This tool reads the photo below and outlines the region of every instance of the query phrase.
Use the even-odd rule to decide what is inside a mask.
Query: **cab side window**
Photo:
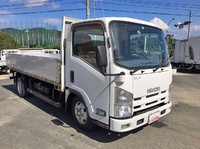
[[[79,26],[74,28],[73,33],[73,55],[85,61],[95,67],[97,67],[96,62],[96,50],[99,45],[105,45],[104,37],[104,33],[101,25],[95,24],[96,25],[83,26]]]

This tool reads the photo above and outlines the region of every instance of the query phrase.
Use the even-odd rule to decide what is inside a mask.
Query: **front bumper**
[[[159,111],[160,115],[159,113],[159,118],[162,117],[167,114],[171,111],[171,107],[172,103],[170,102],[165,105],[156,109],[147,112],[133,117],[128,119],[118,119],[110,118],[110,130],[114,131],[115,132],[126,132],[134,129],[144,125],[148,123],[149,118],[149,114],[150,115],[154,113]],[[163,112],[164,111],[166,112]]]

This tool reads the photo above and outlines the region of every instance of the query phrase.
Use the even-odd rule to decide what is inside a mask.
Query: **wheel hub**
[[[18,81],[17,84],[18,93],[21,94],[22,94],[22,85],[21,81]]]
[[[85,105],[81,102],[80,101],[76,103],[75,106],[75,116],[79,123],[84,124],[87,122],[87,117],[88,119],[87,114],[87,113]]]

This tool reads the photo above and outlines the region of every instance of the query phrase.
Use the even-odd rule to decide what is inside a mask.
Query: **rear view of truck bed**
[[[10,69],[14,71],[19,72],[26,75],[30,76],[37,79],[42,80],[51,84],[53,84],[57,86],[60,86],[60,75],[61,77],[60,70],[60,54],[56,54],[36,53],[15,53],[13,54],[8,54],[7,58],[7,62]]]

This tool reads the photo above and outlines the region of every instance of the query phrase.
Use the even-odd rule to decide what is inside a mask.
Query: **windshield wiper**
[[[163,66],[166,62],[167,61],[171,58],[169,57],[160,64],[162,65],[157,65],[157,67],[152,71],[155,72],[156,71]]]
[[[146,64],[151,64],[153,62],[147,62],[142,64],[144,64],[144,65],[137,67],[135,70],[131,71],[130,72],[131,75],[136,72],[142,69],[143,67],[144,69],[144,66],[148,65]]]

